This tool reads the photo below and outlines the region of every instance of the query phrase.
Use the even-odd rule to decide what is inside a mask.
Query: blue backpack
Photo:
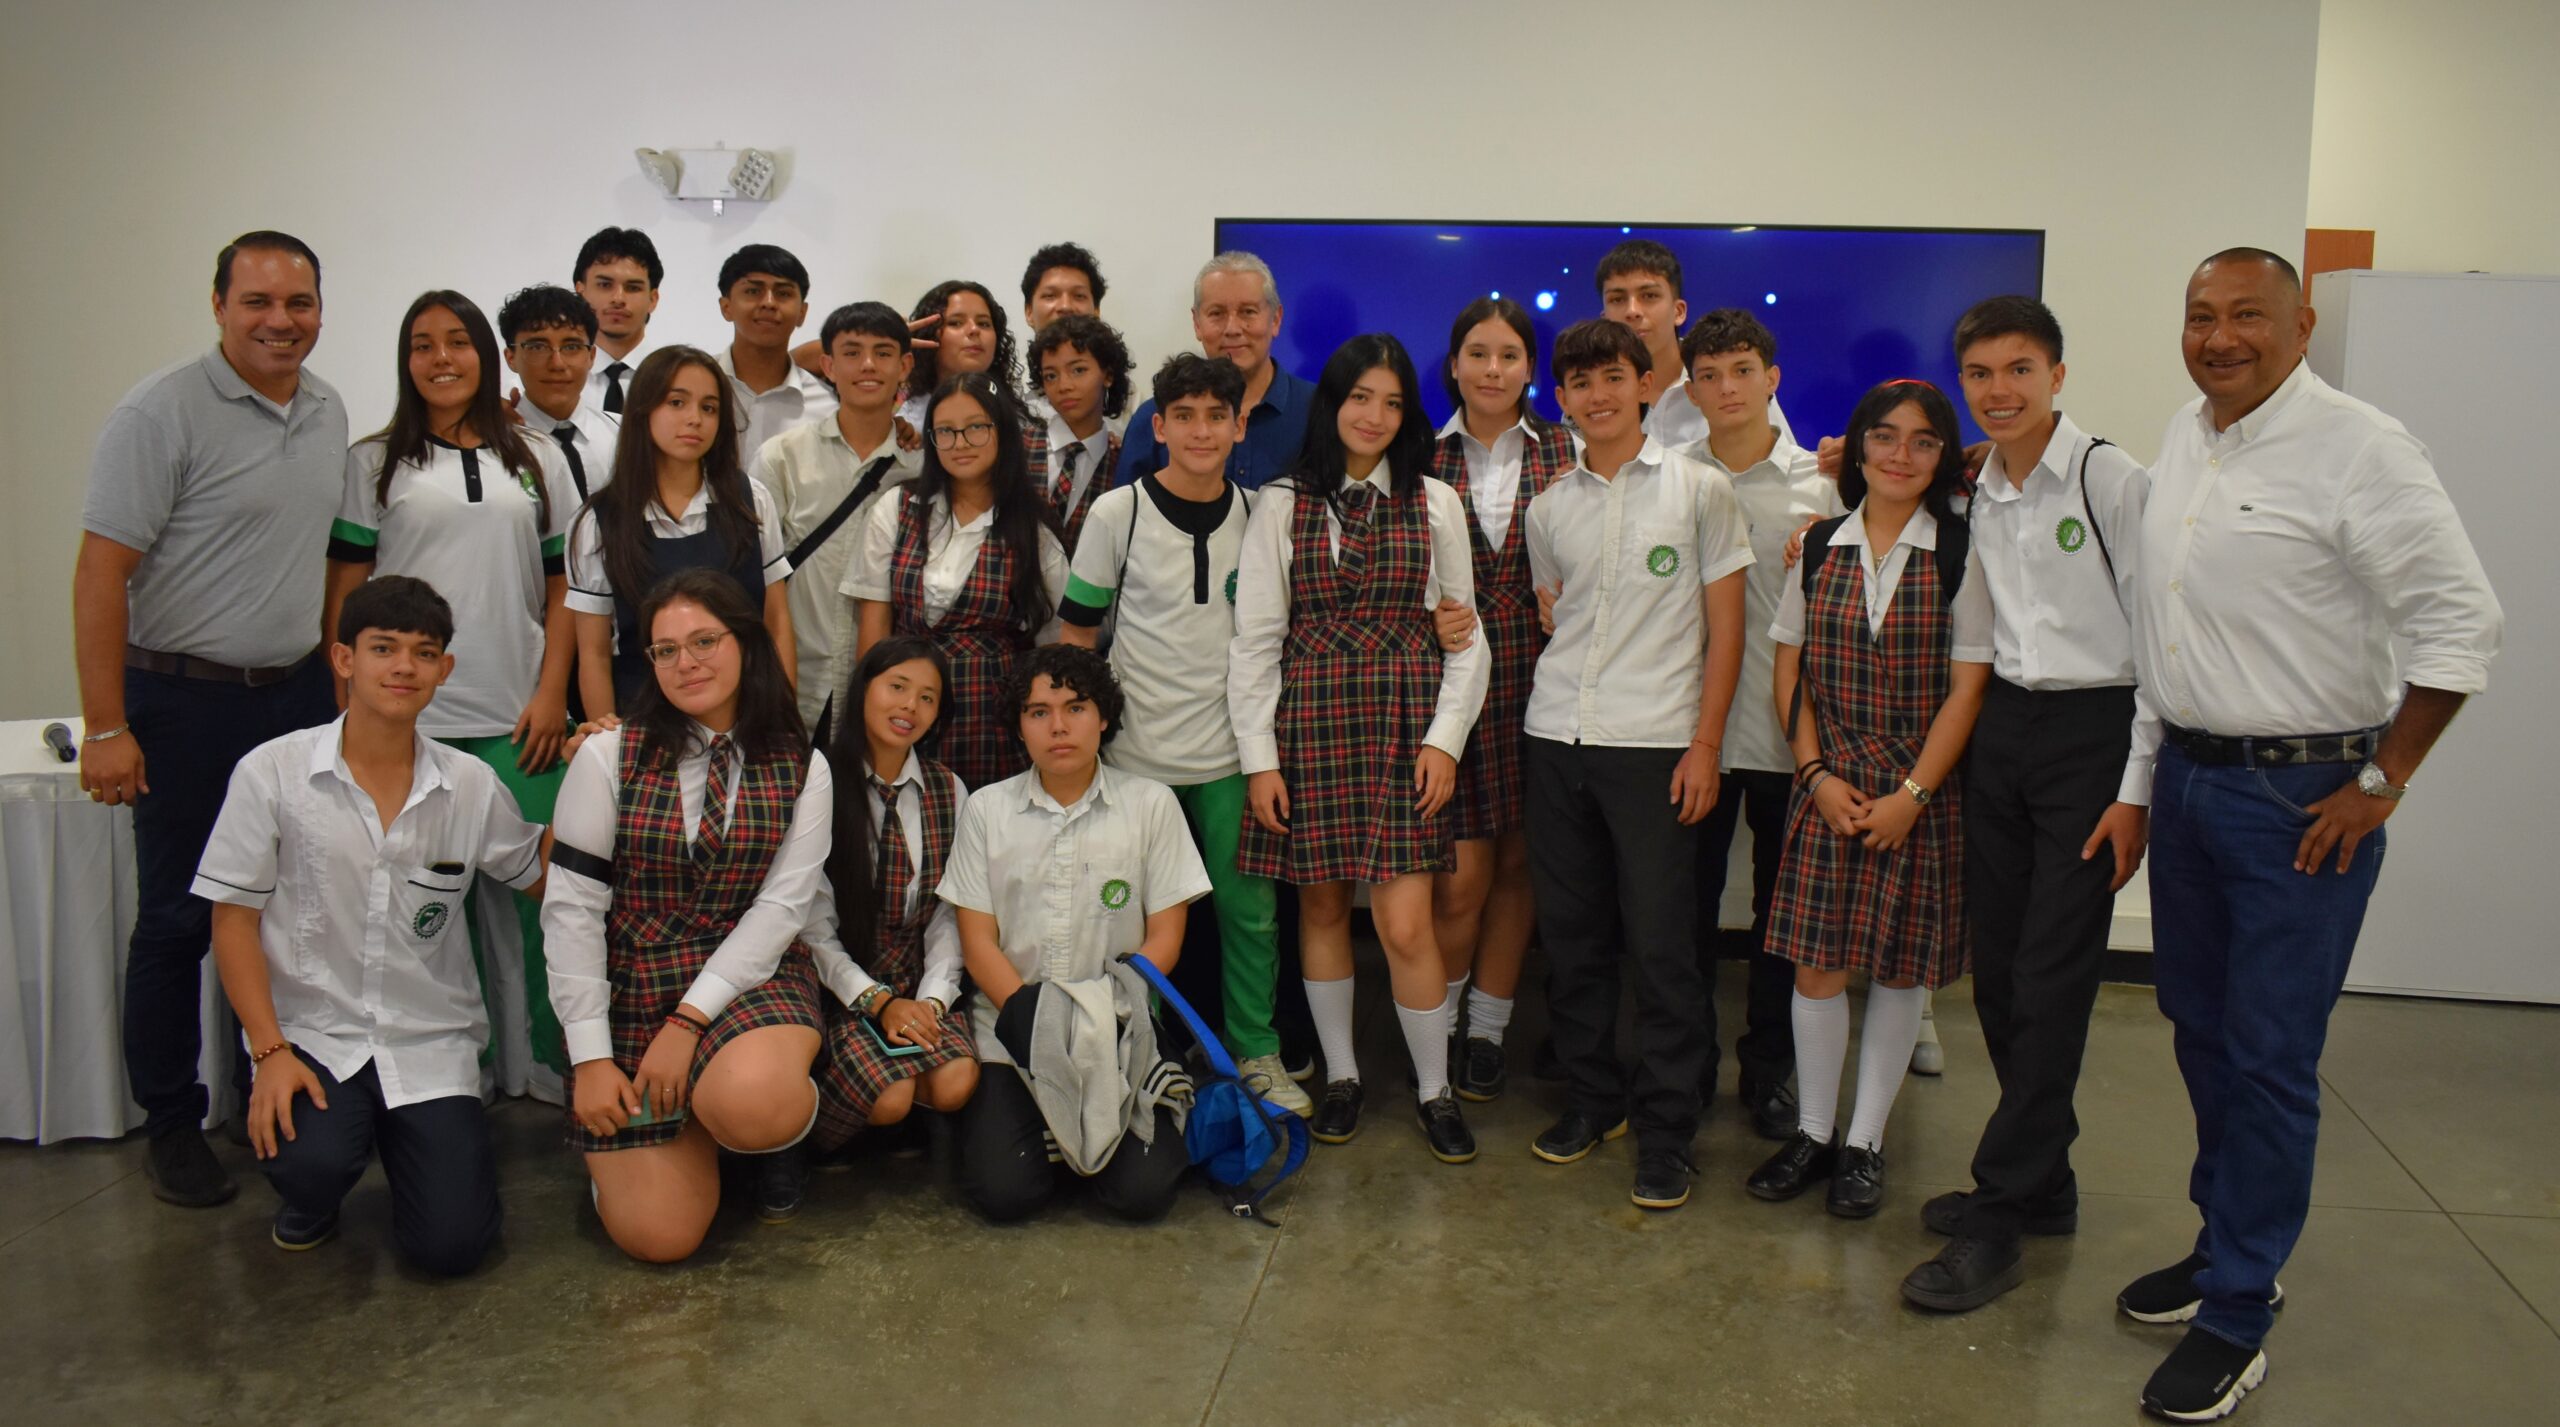
[[[1142,955],[1127,960],[1188,1026],[1206,1058],[1209,1074],[1195,1083],[1195,1100],[1186,1119],[1184,1133],[1189,1160],[1212,1180],[1238,1217],[1259,1218],[1262,1201],[1301,1166],[1310,1153],[1309,1131],[1301,1116],[1258,1095],[1239,1079],[1237,1067],[1227,1050],[1159,968]],[[1285,1140],[1286,1156],[1266,1180],[1255,1184]]]

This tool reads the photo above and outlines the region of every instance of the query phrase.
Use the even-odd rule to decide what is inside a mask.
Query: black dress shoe
[[[1362,1082],[1356,1079],[1330,1081],[1325,1087],[1311,1129],[1312,1138],[1327,1144],[1343,1144],[1354,1138],[1358,1132],[1364,1097]]]
[[[1885,1164],[1880,1150],[1843,1146],[1829,1186],[1826,1208],[1833,1216],[1857,1219],[1872,1217],[1881,1207],[1885,1184]]]
[[[1640,1155],[1631,1194],[1632,1202],[1640,1208],[1657,1211],[1677,1209],[1688,1201],[1697,1169],[1686,1157],[1668,1150],[1654,1150]]]
[[[1935,1257],[1912,1270],[1902,1283],[1902,1295],[1911,1303],[1930,1310],[1951,1313],[1969,1311],[1984,1305],[2023,1281],[2022,1256],[2018,1244],[1979,1238],[1955,1237]]]
[[[803,1202],[810,1157],[804,1145],[795,1146],[756,1156],[755,1209],[760,1220],[770,1224],[784,1223],[796,1216]]]
[[[2193,1320],[2201,1305],[2201,1296],[2194,1280],[2210,1263],[2201,1253],[2192,1253],[2177,1263],[2146,1274],[2129,1283],[2116,1300],[2119,1311],[2135,1321],[2153,1324],[2172,1324]],[[2281,1284],[2277,1283],[2270,1301],[2270,1309],[2281,1312],[2285,1302]]]
[[[2236,1411],[2243,1396],[2264,1382],[2268,1363],[2262,1350],[2237,1346],[2203,1329],[2190,1329],[2182,1342],[2153,1374],[2142,1392],[2143,1410],[2158,1419],[2175,1422],[2207,1422],[2225,1417]]]
[[[1765,1086],[1745,1082],[1741,1087],[1741,1097],[1748,1111],[1755,1134],[1766,1140],[1782,1142],[1792,1138],[1800,1121],[1799,1103],[1793,1090],[1783,1082]]]
[[[1748,1177],[1745,1188],[1752,1196],[1775,1203],[1795,1199],[1816,1183],[1832,1177],[1839,1155],[1836,1144],[1817,1141],[1799,1132]]]
[[[1445,1089],[1438,1095],[1417,1105],[1418,1119],[1432,1154],[1443,1163],[1458,1164],[1472,1161],[1478,1153],[1475,1139],[1465,1122],[1456,1095]]]
[[[1964,1232],[1964,1216],[1973,1196],[1970,1191],[1949,1191],[1933,1197],[1924,1203],[1921,1214],[1924,1227],[1934,1233],[1955,1238]],[[2019,1231],[2028,1236],[2063,1237],[2076,1234],[2077,1208],[2029,1213],[2021,1222]]]
[[[1503,1093],[1507,1083],[1507,1068],[1502,1045],[1482,1037],[1468,1037],[1462,1051],[1451,1063],[1456,1069],[1455,1084],[1458,1095],[1469,1102],[1482,1103],[1493,1101]]]
[[[1604,1126],[1596,1118],[1577,1108],[1569,1108],[1562,1116],[1536,1138],[1531,1147],[1533,1155],[1551,1164],[1570,1164],[1586,1156],[1602,1141],[1620,1138],[1627,1133],[1628,1123],[1622,1116],[1612,1125]]]
[[[229,1201],[237,1193],[237,1185],[222,1166],[197,1126],[184,1124],[151,1136],[145,1171],[155,1196],[166,1202],[188,1208],[212,1207]]]

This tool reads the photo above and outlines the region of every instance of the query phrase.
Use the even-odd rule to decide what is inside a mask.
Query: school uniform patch
[[[443,930],[450,920],[450,904],[439,901],[426,904],[415,913],[412,920],[413,933],[421,939],[432,940]]]
[[[1105,882],[1099,893],[1099,901],[1106,909],[1117,910],[1127,906],[1131,893],[1130,884],[1124,879],[1114,878]]]
[[[1224,583],[1224,592],[1227,603],[1231,606],[1235,604],[1237,596],[1239,571],[1231,568]]]
[[[1680,567],[1680,554],[1674,547],[1665,544],[1653,546],[1646,557],[1646,567],[1651,574],[1659,578],[1668,578],[1676,574]]]
[[[2056,526],[2056,538],[2059,548],[2067,554],[2075,554],[2083,548],[2087,539],[2087,528],[2079,518],[2066,515]]]

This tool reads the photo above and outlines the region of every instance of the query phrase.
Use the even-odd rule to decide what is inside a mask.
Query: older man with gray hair
[[[1281,327],[1283,308],[1271,270],[1257,255],[1231,250],[1212,257],[1195,278],[1191,317],[1201,350],[1209,357],[1229,359],[1246,377],[1243,409],[1247,416],[1246,433],[1229,458],[1226,476],[1242,487],[1255,490],[1285,472],[1299,451],[1315,386],[1271,361],[1271,346]],[[1114,484],[1127,484],[1165,469],[1169,455],[1153,433],[1154,402],[1142,404],[1129,420]]]

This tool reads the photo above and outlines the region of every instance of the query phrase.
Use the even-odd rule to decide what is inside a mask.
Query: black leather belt
[[[2164,737],[2197,764],[2211,766],[2251,766],[2264,767],[2367,762],[2373,758],[2382,735],[2379,728],[2350,732],[2281,737],[2223,736],[2172,726],[2164,728]]]
[[[164,675],[254,687],[261,687],[281,683],[292,676],[310,656],[306,655],[289,665],[275,668],[244,669],[192,656],[161,653],[128,644],[124,661],[126,667]]]

